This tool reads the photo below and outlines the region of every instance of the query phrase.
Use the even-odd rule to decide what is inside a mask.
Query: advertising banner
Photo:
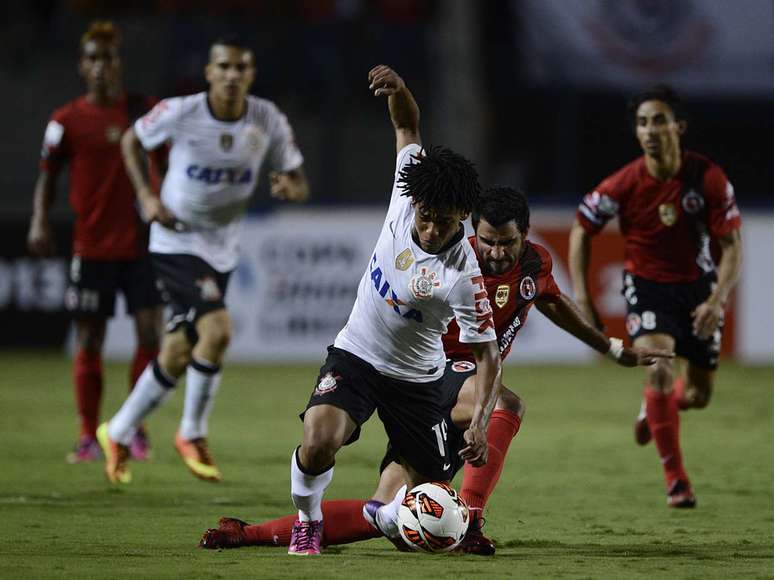
[[[285,211],[263,217],[250,217],[243,226],[240,263],[231,279],[227,301],[234,323],[234,335],[229,351],[230,360],[249,362],[322,362],[326,349],[346,321],[355,298],[357,286],[369,259],[384,218],[383,209],[341,208],[334,210]],[[774,363],[774,334],[767,331],[774,323],[774,305],[765,297],[774,283],[774,269],[753,266],[769,262],[766,254],[774,244],[774,216],[744,219],[745,266],[739,286],[728,307],[722,352],[746,362]],[[625,338],[625,302],[621,294],[623,243],[614,223],[593,239],[593,258],[590,271],[591,288],[608,334]],[[534,309],[513,347],[508,363],[540,362],[579,363],[596,361],[596,353],[555,326]],[[545,246],[553,257],[553,274],[561,290],[572,295],[567,260],[568,236],[573,217],[572,207],[557,211],[533,211],[530,239]],[[110,325],[106,347],[108,358],[130,358],[134,347],[131,320],[119,315]]]

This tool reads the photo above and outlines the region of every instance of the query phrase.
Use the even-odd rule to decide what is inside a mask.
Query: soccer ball
[[[467,530],[469,522],[469,514],[467,505],[453,488],[444,483],[432,482],[418,485],[407,493],[399,509],[398,516],[399,531],[406,544],[414,550],[430,552],[449,552],[459,545]]]

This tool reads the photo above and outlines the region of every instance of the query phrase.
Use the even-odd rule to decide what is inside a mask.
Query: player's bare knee
[[[673,364],[669,361],[660,360],[654,365],[647,367],[647,375],[649,383],[652,387],[662,391],[667,390],[673,382],[674,372]]]
[[[315,473],[320,472],[332,464],[339,447],[332,438],[321,440],[314,440],[305,436],[304,442],[299,450],[299,458],[303,466],[307,471]]]
[[[526,403],[517,395],[504,386],[503,386],[497,400],[496,409],[504,410],[515,414],[522,418],[526,410]]]

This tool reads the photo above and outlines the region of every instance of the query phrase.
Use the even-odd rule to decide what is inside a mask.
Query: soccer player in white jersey
[[[189,96],[165,99],[128,129],[121,140],[125,163],[146,219],[151,220],[150,249],[156,276],[172,312],[158,357],[143,372],[130,396],[112,419],[98,428],[98,437],[106,457],[106,475],[112,483],[128,483],[131,479],[126,448],[142,419],[167,398],[182,375],[186,374],[186,390],[182,420],[174,444],[192,474],[207,481],[220,481],[221,475],[207,448],[208,420],[221,379],[221,364],[230,339],[231,321],[224,302],[230,272],[236,267],[238,234],[248,201],[255,188],[261,166],[265,160],[271,165],[272,196],[292,201],[304,201],[308,195],[308,184],[302,167],[303,159],[288,121],[273,103],[247,94],[255,75],[254,54],[235,38],[213,43],[205,71],[209,91]],[[166,144],[170,145],[169,166],[163,182],[160,199],[151,193],[144,161],[145,152]]]
[[[500,386],[500,360],[488,298],[473,248],[466,241],[461,222],[473,208],[480,193],[477,173],[469,161],[446,148],[421,148],[418,106],[401,78],[389,68],[380,64],[369,72],[370,89],[378,96],[387,96],[390,116],[395,129],[397,156],[395,179],[385,222],[362,280],[349,320],[330,348],[305,412],[303,440],[291,458],[291,494],[299,516],[293,527],[289,554],[319,555],[323,522],[320,502],[332,477],[335,454],[342,446],[358,439],[360,427],[376,409],[404,470],[409,487],[428,481],[449,481],[453,464],[446,439],[448,426],[443,416],[440,387],[446,362],[441,338],[453,317],[459,322],[461,342],[470,344],[480,372],[476,375],[476,402],[460,457],[476,466],[485,464],[487,452],[486,432]],[[363,513],[369,519],[379,514]]]

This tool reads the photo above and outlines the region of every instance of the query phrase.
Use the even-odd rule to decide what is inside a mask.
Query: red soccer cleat
[[[481,531],[485,522],[483,518],[474,515],[471,520],[468,529],[462,541],[454,550],[454,552],[478,555],[483,556],[494,556],[496,548],[492,540],[485,536]]]
[[[637,444],[643,446],[649,443],[652,439],[652,435],[647,421],[645,401],[643,400],[640,411],[634,423],[634,436]]]
[[[696,498],[689,482],[684,480],[676,480],[669,488],[667,495],[667,503],[668,507],[677,508],[696,508]]]
[[[219,520],[219,527],[215,529],[211,528],[205,531],[197,546],[204,549],[227,549],[243,547],[248,545],[246,539],[244,531],[244,527],[248,525],[246,522],[235,518],[224,517]]]

